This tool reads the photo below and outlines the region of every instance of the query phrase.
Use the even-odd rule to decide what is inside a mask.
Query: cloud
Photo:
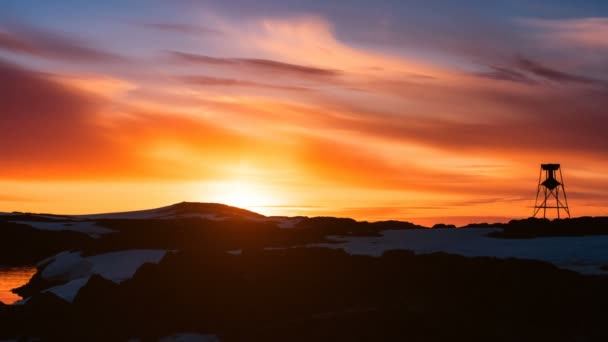
[[[91,47],[81,41],[71,38],[46,30],[41,30],[30,27],[19,26],[11,28],[7,27],[0,27],[0,49],[15,53],[32,55],[33,56],[58,58],[63,59],[96,62],[115,62],[124,60],[124,58],[116,54]]]
[[[524,73],[520,71],[507,67],[497,66],[489,66],[490,71],[479,72],[474,74],[484,77],[491,78],[491,79],[509,81],[532,85],[538,83],[532,79]]]
[[[147,179],[206,179],[223,177],[230,173],[230,165],[257,155],[256,162],[271,161],[282,147],[230,128],[223,122],[188,116],[160,109],[145,108],[112,101],[110,94],[114,93],[113,86],[107,91],[91,91],[79,85],[73,86],[71,81],[63,82],[62,77],[56,74],[50,75],[34,71],[0,60],[0,91],[4,96],[0,97],[0,166],[4,179],[71,179],[136,179],[141,181]]]
[[[154,23],[140,23],[136,25],[146,28],[157,30],[177,33],[199,35],[223,35],[222,31],[207,27],[197,25],[193,25],[181,23],[169,23],[158,22]]]
[[[37,54],[37,50],[26,41],[23,40],[18,37],[10,32],[0,31],[0,48],[6,50],[19,53],[32,54]]]
[[[521,19],[520,22],[537,30],[536,34],[539,39],[544,39],[558,46],[566,46],[604,49],[608,48],[608,18],[604,17],[593,17],[589,18],[559,19]]]
[[[442,36],[437,39],[452,41],[434,63],[420,64],[409,58],[350,44],[334,33],[333,26],[322,18],[288,17],[214,25],[232,39],[196,42],[157,31],[191,34],[215,34],[189,24],[154,23],[144,24],[154,41],[150,52],[168,48],[172,63],[152,64],[145,58],[127,70],[96,64],[94,75],[84,72],[74,60],[107,62],[113,59],[79,41],[18,29],[0,31],[0,49],[14,53],[63,59],[59,68],[38,72],[0,61],[0,139],[2,177],[24,180],[86,179],[90,180],[127,179],[140,181],[191,182],[240,178],[239,165],[250,165],[255,181],[283,185],[286,192],[306,195],[311,200],[295,198],[292,203],[312,204],[359,216],[419,215],[429,208],[442,208],[446,216],[483,207],[501,213],[501,206],[520,207],[513,199],[532,197],[540,161],[556,161],[575,167],[605,168],[607,113],[606,77],[569,62],[577,52],[552,55],[553,50],[512,43],[521,41],[516,33],[506,40],[496,38],[493,45],[485,45],[489,35],[481,31],[482,40],[459,46],[469,36]],[[594,181],[598,175],[571,177],[575,196],[586,191],[583,181],[599,192],[608,186]],[[182,51],[209,51],[209,55]],[[527,57],[516,57],[515,49]]]
[[[607,87],[608,85],[608,80],[604,80],[596,79],[557,70],[525,58],[520,58],[517,62],[517,64],[521,69],[548,80],[563,83],[571,83],[582,84],[597,85]]]
[[[295,86],[276,85],[235,79],[211,77],[207,76],[185,76],[180,78],[182,80],[188,83],[203,86],[208,86],[212,87],[216,86],[223,87],[246,87],[278,90],[291,91],[310,91],[311,89],[303,87]]]
[[[92,171],[96,159],[95,154],[101,151],[108,152],[95,122],[95,115],[101,106],[95,98],[72,90],[48,79],[43,75],[0,60],[0,91],[3,95],[0,99],[0,140],[3,175],[8,176],[27,177],[28,174],[39,173],[51,174],[58,168],[66,171],[61,164],[68,164],[82,172]]]
[[[491,110],[493,106],[499,106],[516,114],[511,117],[480,120],[459,120],[453,117],[443,118],[427,118],[420,116],[408,119],[402,117],[386,115],[383,117],[373,113],[366,113],[362,108],[355,117],[343,118],[334,125],[342,130],[353,132],[399,143],[420,144],[455,153],[474,155],[519,154],[519,158],[537,153],[564,154],[580,154],[580,151],[600,155],[608,148],[608,140],[601,138],[605,135],[604,128],[608,123],[607,115],[608,101],[596,97],[591,93],[580,92],[558,93],[541,95],[534,99],[528,99],[526,95],[516,96],[497,93],[492,104],[470,103],[469,108],[475,107],[477,112],[483,113],[485,109]],[[553,144],[547,143],[557,138],[559,143]],[[469,93],[470,98],[474,99],[475,93]],[[503,99],[511,103],[502,103]]]
[[[437,166],[435,156],[431,156],[422,154],[413,157],[405,155],[401,158],[396,157],[394,153],[380,153],[379,145],[374,143],[369,137],[360,136],[358,142],[308,136],[302,138],[301,146],[293,150],[301,164],[300,167],[306,170],[307,174],[331,181],[336,187],[343,186],[355,186],[364,189],[376,189],[441,193],[445,195],[450,193],[503,194],[510,196],[519,191],[517,187],[505,184],[496,184],[493,176],[482,175],[472,172],[467,172],[455,167],[448,167],[449,161],[443,159]],[[395,150],[407,150],[407,145],[392,145]],[[492,184],[491,189],[487,184]]]
[[[284,73],[299,76],[310,76],[331,77],[340,75],[340,70],[322,68],[286,63],[267,59],[245,58],[224,58],[212,57],[204,55],[188,53],[176,51],[170,51],[171,55],[176,59],[180,61],[210,65],[214,65],[232,67],[241,67],[253,71],[258,71],[266,73]]]
[[[539,85],[551,82],[558,84],[571,85],[583,85],[596,86],[602,88],[608,88],[608,80],[589,77],[550,67],[542,63],[523,57],[518,57],[509,65],[503,66],[491,65],[487,68],[491,70],[480,72],[474,72],[473,75],[484,77],[492,79],[516,82],[529,85]]]
[[[81,74],[68,74],[62,73],[60,74],[46,74],[45,76],[49,79],[73,89],[87,93],[97,95],[104,98],[108,101],[112,99],[127,95],[130,92],[137,89],[137,85],[132,82],[117,78],[103,75]]]

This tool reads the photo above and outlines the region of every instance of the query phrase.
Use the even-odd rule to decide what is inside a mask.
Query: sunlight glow
[[[221,203],[257,212],[263,214],[268,214],[263,207],[275,205],[282,202],[277,194],[272,193],[271,189],[262,185],[242,180],[232,180],[213,183],[209,188],[210,194],[208,199],[212,202]]]

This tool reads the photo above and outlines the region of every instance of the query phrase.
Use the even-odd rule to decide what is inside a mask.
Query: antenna
[[[563,210],[569,219],[570,213],[568,205],[560,164],[541,164],[535,204],[533,217],[536,217],[542,209],[543,213],[543,218],[546,218],[547,209],[556,209],[557,213],[557,218],[560,218],[560,211]],[[548,201],[553,199],[555,199],[555,206],[549,205]],[[559,171],[559,181],[556,177]],[[564,201],[560,200],[560,194]],[[544,174],[544,181],[543,178],[543,172]]]

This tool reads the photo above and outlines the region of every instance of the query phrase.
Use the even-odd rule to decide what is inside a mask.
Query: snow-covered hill
[[[230,218],[263,218],[263,215],[243,209],[222,204],[216,203],[183,202],[175,204],[153,209],[123,212],[95,214],[81,215],[73,215],[72,218],[93,220],[106,219],[164,219],[187,218],[199,218],[215,220],[220,220]]]
[[[273,220],[257,213],[223,204],[212,203],[183,202],[167,206],[153,209],[123,212],[76,215],[59,215],[28,213],[0,213],[2,220],[27,225],[40,230],[61,231],[72,231],[84,233],[92,237],[98,237],[102,234],[112,233],[116,231],[102,227],[96,223],[101,220],[140,220],[163,219],[198,218],[209,220],[244,219],[257,220]],[[285,219],[276,219],[277,222],[283,222]]]

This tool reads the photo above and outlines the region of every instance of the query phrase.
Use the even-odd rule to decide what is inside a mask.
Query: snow
[[[197,208],[196,203],[188,203],[184,202],[163,207],[152,209],[121,212],[91,214],[69,215],[61,215],[39,214],[25,213],[28,215],[37,218],[45,219],[46,222],[27,221],[21,219],[19,223],[27,224],[39,229],[53,230],[57,231],[62,230],[72,230],[86,233],[95,237],[100,234],[109,233],[114,231],[96,225],[94,221],[108,219],[136,219],[140,220],[151,219],[165,219],[198,218],[207,220],[220,221],[226,220],[232,218],[255,220],[265,220],[260,215],[253,213],[247,214],[247,212],[231,212],[228,207],[212,203],[199,203],[200,208]],[[19,220],[18,216],[24,215],[24,213],[13,212],[15,213],[0,213],[0,215],[9,216],[15,216],[15,220]],[[191,209],[187,206],[183,207],[183,203],[196,205]]]
[[[148,262],[157,263],[164,257],[167,252],[166,250],[128,250],[123,251],[108,253],[85,258],[90,261],[93,265],[92,273],[101,275],[103,277],[118,283],[131,278],[141,265]]]
[[[123,212],[109,213],[98,214],[82,215],[74,215],[74,217],[89,219],[152,219],[156,219],[175,215],[174,209],[170,206],[160,208],[145,210]]]
[[[40,275],[47,280],[52,280],[67,281],[67,283],[47,289],[46,291],[51,292],[70,302],[72,301],[81,287],[85,285],[91,275],[97,274],[116,283],[119,283],[132,277],[139,267],[145,263],[158,263],[164,256],[168,252],[165,250],[126,250],[85,257],[82,257],[80,252],[63,252],[40,263],[43,268]]]
[[[175,334],[170,336],[164,337],[159,340],[161,342],[219,342],[220,340],[218,336],[214,335],[207,335],[192,333],[181,333]]]
[[[37,214],[26,212],[20,212],[14,211],[16,212],[0,212],[0,216],[32,216],[38,218],[42,218],[51,220],[66,219],[66,220],[72,218],[69,216],[65,215],[43,214]]]
[[[71,217],[94,220],[101,219],[163,219],[186,218],[200,218],[210,220],[225,220],[227,217],[221,217],[214,214],[190,213],[187,212],[183,213],[178,213],[174,205],[153,209],[133,211],[97,214],[81,215],[75,215]]]
[[[47,280],[68,280],[86,276],[91,273],[93,266],[91,263],[81,256],[80,252],[62,252],[49,259],[51,260],[41,262],[41,264],[47,263],[46,268],[45,266],[40,275]]]
[[[222,221],[227,219],[227,217],[223,217],[212,214],[191,213],[185,213],[183,214],[177,214],[176,213],[175,218],[199,218],[209,220],[218,221]]]
[[[24,299],[22,299],[13,303],[12,305],[23,305],[27,303],[30,299],[30,297]]]
[[[500,239],[487,236],[490,232],[502,231],[501,229],[485,228],[467,228],[465,229],[435,229],[391,230],[385,231],[381,237],[330,237],[341,243],[333,243],[313,244],[308,246],[342,249],[351,254],[378,256],[389,250],[409,250],[422,254],[437,252],[443,252],[468,256],[485,256],[501,258],[514,258],[539,260],[551,263],[561,268],[572,270],[585,274],[608,274],[608,272],[601,270],[600,266],[608,264],[608,235],[583,236],[579,237],[546,237],[530,239]]]
[[[80,289],[89,281],[89,277],[85,277],[81,278],[75,279],[65,284],[53,287],[41,292],[48,292],[52,293],[65,300],[69,302],[72,302]]]
[[[225,220],[228,218],[212,214],[190,213],[177,213],[173,206],[147,210],[113,213],[85,215],[62,216],[70,221],[54,221],[50,222],[46,221],[10,221],[16,223],[28,225],[36,229],[55,231],[74,231],[84,233],[95,238],[102,234],[113,233],[116,231],[96,225],[95,220],[108,219],[164,219],[187,218],[198,218],[217,221]],[[35,216],[41,218],[57,219],[57,217],[48,217],[44,215],[36,214]]]
[[[89,235],[93,237],[97,237],[101,234],[111,233],[115,232],[115,231],[102,227],[96,225],[95,222],[89,221],[73,221],[59,222],[55,221],[53,222],[31,221],[13,221],[16,223],[28,225],[36,229],[44,230],[57,231],[74,231],[84,233]]]

